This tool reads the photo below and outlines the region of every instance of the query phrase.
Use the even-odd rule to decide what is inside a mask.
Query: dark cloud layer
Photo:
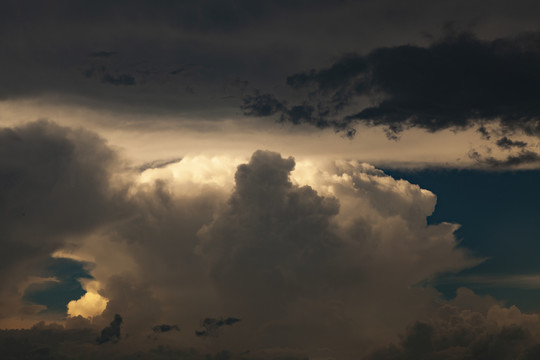
[[[321,127],[332,127],[339,130],[361,124],[386,126],[391,135],[415,126],[433,132],[445,129],[463,129],[490,121],[500,121],[503,129],[511,131],[518,130],[530,135],[540,135],[540,107],[537,100],[540,94],[540,34],[529,33],[510,38],[502,38],[491,41],[481,40],[468,33],[448,36],[426,47],[408,45],[375,49],[364,56],[356,54],[347,55],[330,67],[291,75],[287,79],[287,84],[294,89],[303,91],[307,96],[301,105],[290,105],[269,94],[258,94],[244,98],[243,109],[247,115],[264,116],[279,114],[281,121],[288,121],[294,124],[305,123]],[[363,98],[369,100],[373,105],[362,106],[357,102]]]
[[[0,76],[3,80],[0,99],[52,96],[63,101],[105,106],[122,111],[156,111],[182,113],[204,118],[236,116],[247,87],[282,90],[283,78],[300,70],[327,64],[343,54],[353,51],[368,53],[371,49],[408,43],[425,44],[427,38],[437,37],[448,22],[458,28],[481,32],[481,38],[492,39],[504,29],[511,33],[536,29],[537,22],[531,14],[538,12],[538,4],[530,0],[495,0],[487,8],[482,0],[453,3],[441,1],[415,0],[404,3],[396,0],[332,1],[328,0],[262,1],[231,0],[179,1],[164,1],[157,4],[148,0],[124,1],[56,1],[46,5],[36,0],[24,1],[6,0],[0,15]],[[286,117],[303,123],[317,118],[323,126],[339,126],[344,119],[335,122],[320,119],[334,115],[333,111],[345,105],[350,94],[338,90],[355,73],[359,76],[363,66],[371,68],[372,60],[352,55],[325,70],[291,77],[289,83],[296,89],[312,77],[325,88],[333,88],[338,96],[320,108],[310,103],[287,106]],[[397,108],[401,104],[387,103],[379,117],[401,116]]]

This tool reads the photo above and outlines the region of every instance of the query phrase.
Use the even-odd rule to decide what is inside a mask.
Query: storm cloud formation
[[[498,210],[459,217],[476,201],[469,188],[452,187],[450,212],[444,213],[450,180],[434,187],[442,197],[436,214],[437,195],[409,181],[399,180],[378,168],[446,167],[496,169],[538,167],[540,57],[537,0],[408,0],[316,0],[84,1],[4,0],[0,14],[0,330],[0,357],[38,359],[296,359],[414,359],[419,358],[536,356],[539,319],[469,290],[447,291],[444,278],[476,286],[462,277],[491,279],[494,270],[508,269],[519,256],[502,255],[498,262],[482,259],[490,245],[507,251],[505,238],[521,238],[512,254],[530,254],[519,268],[535,272],[533,235],[537,228],[518,216],[507,216],[512,196],[490,196],[480,208]],[[469,220],[492,229],[493,218],[515,223],[492,237],[470,236]],[[522,181],[525,171],[514,181],[478,185],[506,195],[516,188],[505,184],[526,184],[519,194],[534,190],[534,181]],[[514,275],[483,285],[502,290]],[[538,275],[515,275],[532,283]],[[525,308],[533,299],[516,299]],[[358,141],[343,141],[332,130],[345,136]],[[449,222],[463,219],[464,227]]]
[[[349,54],[328,68],[298,73],[287,77],[287,85],[304,93],[306,97],[300,105],[289,105],[270,94],[257,94],[244,98],[243,109],[247,115],[258,116],[279,115],[280,120],[295,124],[306,123],[322,128],[331,127],[341,131],[356,124],[379,125],[387,127],[390,137],[406,129],[416,127],[433,132],[445,129],[462,129],[492,121],[499,121],[503,129],[509,131],[520,131],[530,135],[540,136],[540,108],[536,100],[540,94],[540,34],[528,33],[509,38],[501,38],[490,41],[481,40],[469,33],[449,35],[427,47],[411,45],[378,48],[365,55]],[[364,105],[367,100],[372,105]]]
[[[246,161],[184,156],[180,161],[139,171],[122,161],[99,137],[87,132],[61,127],[41,120],[21,127],[3,129],[3,204],[23,204],[26,216],[11,212],[16,206],[2,208],[11,221],[3,226],[5,247],[9,253],[2,267],[3,287],[19,287],[21,291],[2,291],[4,320],[14,313],[32,320],[43,305],[21,303],[21,295],[31,278],[46,275],[38,260],[49,258],[52,253],[88,263],[93,286],[81,280],[86,290],[108,300],[105,311],[92,319],[93,342],[98,349],[113,348],[120,354],[148,351],[158,345],[194,347],[206,346],[216,352],[226,349],[238,353],[251,349],[318,355],[329,352],[342,358],[357,358],[376,345],[384,345],[407,325],[436,313],[442,300],[435,288],[419,285],[441,273],[456,272],[482,262],[457,245],[454,223],[426,224],[426,219],[434,210],[436,198],[432,193],[406,181],[394,179],[370,165],[354,161],[304,162],[269,151],[257,151]],[[160,336],[148,336],[156,324],[180,324],[189,331],[173,332],[174,326],[158,325]],[[113,346],[106,345],[119,337],[120,320],[108,325],[115,314],[122,314],[122,340]],[[97,330],[105,328],[100,343],[95,342]],[[80,298],[80,310],[92,304]],[[57,212],[45,211],[53,204]],[[91,325],[80,321],[78,328]],[[201,329],[200,319],[208,318]],[[220,318],[225,313],[235,317]],[[13,202],[15,198],[30,200]]]

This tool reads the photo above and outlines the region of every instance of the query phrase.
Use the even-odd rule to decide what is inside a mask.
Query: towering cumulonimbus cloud
[[[441,272],[459,270],[479,262],[457,247],[453,232],[457,226],[450,224],[426,225],[426,218],[433,210],[436,198],[433,194],[407,182],[395,180],[369,165],[352,162],[337,162],[321,167],[300,163],[294,173],[295,161],[270,152],[256,151],[247,164],[239,165],[235,177],[235,188],[225,207],[214,216],[214,220],[199,231],[200,245],[196,250],[209,264],[211,278],[221,298],[226,312],[242,318],[246,326],[256,326],[257,331],[243,334],[254,342],[264,339],[265,346],[284,346],[293,341],[307,348],[321,342],[335,348],[365,341],[372,341],[404,325],[413,318],[429,312],[437,296],[432,289],[412,286]],[[403,306],[409,309],[408,315],[403,313]],[[302,185],[309,178],[310,186]]]
[[[93,327],[104,328],[116,314],[122,315],[122,337],[115,348],[125,351],[152,346],[146,339],[155,325],[173,323],[187,330],[158,337],[150,336],[151,341],[175,341],[186,346],[201,346],[210,340],[214,350],[226,348],[233,350],[278,348],[316,353],[323,347],[347,359],[363,353],[375,345],[386,343],[408,324],[435,313],[441,300],[436,289],[420,285],[424,281],[445,272],[456,272],[481,262],[457,244],[454,233],[458,225],[446,223],[427,225],[425,218],[433,212],[437,200],[434,194],[404,180],[396,180],[370,165],[353,161],[318,162],[308,159],[298,161],[271,151],[255,151],[247,162],[221,157],[185,156],[178,162],[136,173],[131,165],[119,161],[117,155],[96,136],[86,132],[63,128],[47,122],[36,122],[23,127],[3,130],[6,169],[2,196],[13,204],[24,204],[29,216],[15,218],[4,228],[6,247],[20,264],[32,264],[53,254],[86,261],[93,283],[85,288],[108,301],[103,315],[93,318]],[[194,335],[202,319],[224,318],[243,319],[211,339]],[[5,267],[0,276],[13,286],[41,273],[39,267],[27,266],[25,271],[17,273],[14,265]],[[17,299],[16,293],[2,292],[7,312],[15,309],[5,299]],[[35,237],[25,233],[30,225],[43,236]],[[80,298],[78,309],[85,310],[85,299]],[[8,182],[11,176],[22,181]]]

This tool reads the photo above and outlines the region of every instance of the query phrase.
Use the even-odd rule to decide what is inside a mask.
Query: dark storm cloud
[[[425,32],[437,37],[444,23],[453,20],[457,27],[468,29],[479,24],[483,26],[482,38],[491,38],[504,27],[490,28],[491,23],[505,24],[504,28],[513,34],[520,30],[534,29],[537,22],[529,19],[538,9],[538,4],[527,0],[512,1],[512,18],[506,19],[509,7],[506,0],[492,1],[488,9],[481,0],[452,4],[441,1],[414,0],[406,3],[393,0],[339,1],[321,0],[271,1],[222,0],[156,2],[145,0],[109,2],[61,1],[46,4],[33,0],[23,2],[10,0],[4,2],[0,19],[0,75],[3,85],[0,91],[0,100],[25,97],[60,96],[61,100],[94,106],[97,99],[101,105],[118,110],[180,112],[207,118],[236,116],[248,83],[251,89],[275,89],[281,98],[286,75],[333,61],[340,55],[354,50],[366,52],[376,47],[410,43],[425,43]],[[348,129],[342,118],[333,118],[335,110],[347,105],[349,99],[354,93],[339,91],[341,84],[370,64],[362,57],[351,55],[324,70],[292,76],[288,82],[295,88],[315,82],[326,88],[334,88],[337,95],[331,101],[305,104],[291,101],[283,115],[295,122],[319,123],[321,127]],[[107,64],[105,73],[95,71],[93,81],[84,76],[84,71]],[[186,71],[186,63],[206,70],[195,74]]]
[[[346,56],[329,68],[290,75],[286,83],[294,89],[304,91],[307,97],[299,107],[305,111],[295,111],[296,106],[291,106],[269,94],[259,94],[245,98],[243,107],[246,115],[261,116],[280,115],[280,121],[288,121],[294,124],[306,123],[320,127],[348,128],[357,124],[380,125],[386,127],[392,135],[414,126],[433,132],[445,129],[464,129],[474,125],[482,126],[483,122],[500,120],[504,129],[522,131],[529,135],[540,135],[540,106],[537,100],[540,95],[540,33],[529,33],[510,38],[502,38],[491,41],[481,40],[469,33],[450,35],[426,47],[410,45],[379,48],[364,56],[352,54]],[[358,111],[347,109],[348,105],[360,106],[356,102],[364,97],[374,104]]]
[[[64,244],[66,237],[79,235],[94,230],[96,226],[115,219],[122,213],[122,194],[111,192],[109,180],[111,167],[118,162],[115,153],[107,147],[103,139],[92,133],[61,127],[46,121],[37,121],[20,127],[0,129],[0,241],[2,249],[0,257],[0,272],[3,308],[0,317],[13,315],[14,308],[7,306],[5,302],[13,302],[19,296],[17,286],[29,276],[49,276],[47,266],[50,262],[49,256]]]

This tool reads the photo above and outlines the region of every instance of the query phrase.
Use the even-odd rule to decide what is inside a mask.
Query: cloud
[[[215,324],[227,323],[219,314],[227,313],[243,320],[240,325],[211,338],[212,350],[227,348],[233,351],[282,347],[289,350],[318,352],[317,345],[325,346],[346,357],[363,352],[375,343],[384,343],[406,324],[436,309],[438,293],[432,288],[413,286],[440,273],[458,271],[480,262],[459,247],[453,234],[457,226],[452,224],[426,225],[426,217],[433,211],[436,199],[435,195],[403,180],[395,180],[370,165],[351,161],[340,161],[324,163],[302,162],[267,151],[256,151],[248,162],[225,158],[184,157],[180,162],[134,174],[140,181],[133,181],[128,200],[130,211],[122,220],[100,229],[98,234],[82,239],[80,245],[70,252],[82,259],[92,258],[93,266],[91,274],[100,285],[99,294],[110,300],[104,313],[93,320],[97,325],[119,313],[124,317],[123,333],[131,339],[142,336],[157,323],[177,323],[190,330],[174,334],[182,344],[198,347],[202,337],[193,332],[200,327],[200,318],[216,319]],[[164,336],[152,341],[173,341]],[[382,315],[389,318],[383,323],[377,321]]]
[[[438,359],[442,360],[459,359],[492,359],[496,360],[513,359],[533,359],[540,354],[540,341],[538,333],[540,323],[537,315],[522,314],[516,307],[505,308],[495,305],[486,313],[475,312],[446,305],[441,308],[438,316],[427,321],[417,323],[409,327],[399,343],[380,350],[367,357],[370,360]]]
[[[529,0],[516,0],[509,17],[505,0],[492,1],[488,10],[482,1],[452,6],[441,1],[413,0],[406,4],[393,0],[360,2],[319,0],[276,1],[272,2],[236,0],[219,1],[209,0],[200,3],[167,1],[162,7],[145,0],[115,3],[98,0],[91,7],[81,3],[43,6],[39,1],[31,0],[23,6],[16,1],[7,0],[0,22],[4,24],[0,44],[3,55],[0,59],[0,75],[4,85],[0,91],[0,99],[54,98],[58,101],[95,108],[97,103],[102,107],[127,113],[154,114],[157,108],[162,113],[184,115],[188,118],[229,119],[236,115],[247,84],[252,88],[281,90],[286,75],[321,64],[339,63],[343,70],[328,65],[332,72],[317,71],[318,81],[331,86],[347,75],[347,67],[363,60],[335,61],[336,57],[354,51],[366,53],[377,47],[404,44],[425,44],[427,35],[436,38],[445,23],[453,20],[456,28],[474,29],[483,38],[492,39],[503,34],[536,29],[536,19],[532,16],[539,6]],[[101,65],[106,66],[106,74],[97,70],[91,82],[80,74],[87,69],[98,69]],[[185,71],[172,74],[186,66],[204,67],[204,71]],[[312,117],[327,111],[314,106]],[[374,27],[378,29],[376,37],[369,33]],[[185,121],[174,115],[174,123]],[[396,22],[396,13],[403,20]],[[307,106],[294,111],[307,110]]]
[[[227,326],[231,326],[240,321],[240,319],[230,317],[225,319],[205,318],[201,323],[202,328],[203,326],[203,330],[196,330],[194,335],[201,337],[215,337],[219,336],[219,332],[221,327]]]
[[[481,155],[481,154],[474,150],[469,153],[469,157],[473,160],[478,164],[486,166],[493,168],[499,168],[504,169],[504,168],[525,166],[533,164],[536,164],[540,162],[540,154],[529,150],[523,149],[517,153],[508,155],[507,154],[506,158],[500,159],[490,156]]]
[[[458,250],[452,232],[457,228],[450,224],[426,226],[425,217],[433,211],[436,196],[405,181],[397,181],[368,165],[351,162],[340,162],[321,168],[299,165],[299,174],[294,175],[295,161],[275,153],[256,151],[247,164],[239,165],[235,177],[236,185],[226,207],[198,232],[201,242],[197,252],[209,262],[211,276],[226,311],[244,319],[246,327],[258,322],[257,335],[279,347],[294,343],[309,347],[316,343],[324,343],[333,348],[346,345],[349,350],[354,337],[359,344],[367,340],[382,341],[378,337],[406,324],[409,315],[413,318],[430,307],[428,303],[437,296],[428,289],[409,287],[422,279],[428,278],[438,273],[471,266],[479,261]],[[384,324],[374,322],[372,316],[393,319]],[[300,185],[310,177],[311,186]],[[404,306],[411,309],[406,316],[403,311]],[[343,330],[340,334],[335,334],[336,327]],[[297,175],[298,184],[290,179]],[[399,297],[401,306],[394,302]]]
[[[86,318],[90,318],[96,316],[101,315],[106,308],[108,300],[102,296],[96,291],[98,286],[94,287],[90,287],[86,284],[84,295],[78,299],[70,301],[67,305],[67,314],[72,317],[81,316]]]
[[[160,333],[169,332],[174,330],[176,331],[180,331],[180,329],[178,325],[174,325],[162,324],[161,325],[157,325],[152,328],[152,330],[156,333]]]
[[[138,168],[139,171],[142,172],[149,169],[157,169],[165,167],[168,165],[180,162],[183,158],[171,158],[173,159],[160,160],[156,160],[142,164]]]
[[[523,148],[527,146],[527,143],[522,141],[517,141],[512,140],[505,136],[496,141],[496,145],[504,149],[510,149],[513,147]]]
[[[294,74],[287,78],[287,84],[294,89],[303,91],[306,97],[302,104],[291,106],[269,94],[258,94],[244,98],[243,109],[247,115],[260,116],[280,115],[279,120],[296,124],[305,123],[321,127],[330,127],[340,130],[362,123],[373,126],[385,126],[391,137],[406,129],[417,127],[432,132],[448,129],[460,130],[473,126],[482,127],[485,122],[499,122],[504,129],[512,131],[521,131],[529,135],[540,136],[540,109],[535,100],[539,94],[537,83],[540,76],[540,49],[538,45],[540,37],[538,33],[528,33],[509,38],[501,38],[490,41],[481,40],[468,33],[452,34],[426,47],[411,45],[378,48],[365,55],[349,54],[328,68]],[[366,98],[374,105],[362,105],[361,100]],[[293,111],[299,106],[306,111]]]
[[[136,173],[95,135],[39,121],[20,128],[4,129],[2,146],[7,148],[2,169],[22,169],[5,172],[27,180],[7,183],[6,190],[18,185],[18,196],[7,190],[1,196],[13,196],[9,210],[26,204],[27,217],[11,219],[4,231],[40,231],[39,236],[22,237],[40,251],[9,253],[21,264],[31,264],[34,257],[66,256],[93,264],[87,268],[94,281],[85,285],[87,298],[96,294],[108,300],[104,313],[92,318],[92,327],[106,327],[115,314],[122,314],[122,340],[118,351],[147,351],[155,342],[169,344],[168,336],[149,338],[148,333],[155,324],[182,324],[182,328],[191,330],[175,333],[175,340],[186,346],[200,347],[205,336],[199,337],[193,332],[200,327],[200,319],[215,319],[210,328],[221,328],[239,318],[241,322],[205,342],[213,351],[279,348],[316,354],[324,347],[333,354],[348,358],[363,353],[376,344],[386,343],[404,326],[435,311],[440,298],[435,289],[416,285],[441,273],[460,271],[481,262],[457,244],[454,233],[458,225],[446,223],[427,225],[426,219],[435,209],[436,195],[404,180],[396,180],[370,165],[353,161],[300,161],[269,151],[255,151],[247,162],[225,156],[212,158],[185,156],[180,162]],[[27,266],[24,273],[9,267],[1,275],[16,285],[30,275],[40,275],[40,268]],[[90,303],[83,297],[70,305]],[[40,197],[53,200],[40,207]],[[10,313],[15,307],[11,304],[4,309]],[[221,318],[224,313],[234,317]]]
[[[25,288],[20,287],[28,278],[45,274],[51,261],[50,255],[65,245],[67,239],[93,231],[100,225],[118,218],[122,210],[121,192],[112,191],[115,186],[109,177],[112,166],[118,166],[118,157],[97,135],[83,130],[73,130],[42,120],[18,127],[0,129],[0,136],[0,227],[0,240],[3,251],[0,256],[1,302],[0,318],[16,315],[26,307],[19,302]]]
[[[106,327],[102,330],[100,335],[97,339],[98,344],[102,344],[108,342],[117,342],[120,338],[121,333],[120,332],[121,328],[120,327],[123,320],[121,316],[117,314],[115,314],[114,318],[110,325]]]

